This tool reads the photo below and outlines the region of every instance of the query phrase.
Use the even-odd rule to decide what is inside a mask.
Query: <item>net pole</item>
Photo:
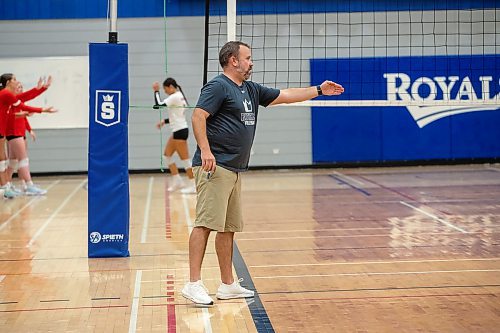
[[[209,28],[210,6],[210,0],[205,0],[205,23],[204,54],[204,63],[203,80],[203,84],[204,86],[207,82],[208,72],[208,58]]]
[[[165,66],[165,75],[168,75],[168,65],[167,46],[167,18],[166,14],[167,3],[166,5],[167,0],[164,0],[163,7],[163,13],[164,33],[164,46]]]
[[[109,32],[108,38],[108,43],[114,43],[114,44],[118,43],[117,22],[117,4],[118,0],[109,0],[110,13]]]
[[[227,41],[235,41],[236,39],[236,0],[227,0]]]

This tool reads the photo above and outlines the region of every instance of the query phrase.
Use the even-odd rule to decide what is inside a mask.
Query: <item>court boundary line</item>
[[[336,180],[342,184],[347,186],[365,195],[366,196],[371,196],[371,193],[346,181],[347,180],[344,180],[338,176],[334,175],[330,175],[328,176]]]
[[[257,241],[276,240],[299,239],[316,239],[339,238],[346,238],[369,237],[386,237],[391,235],[389,234],[356,234],[354,235],[342,235],[320,236],[307,236],[285,237],[280,237],[258,238],[238,238],[238,241]],[[493,232],[489,233],[482,231],[471,232],[461,231],[461,233],[453,232],[437,232],[433,233],[431,232],[409,233],[403,233],[397,234],[403,236],[409,236],[432,235],[459,235],[462,233],[471,234],[469,235],[478,234],[496,234],[500,232]],[[182,242],[181,240],[177,242]]]
[[[315,251],[313,252],[322,251],[336,251],[359,250],[363,250],[384,249],[408,249],[408,246],[373,246],[371,247],[352,247],[322,248],[310,249],[312,248],[290,249],[279,249],[271,251],[267,249],[265,250],[257,250],[247,251],[247,253],[260,253],[264,252],[268,253],[293,252],[299,252]],[[445,245],[447,246],[439,245],[415,245],[411,247],[412,249],[429,248],[435,248],[439,247],[444,248],[467,247],[471,247],[471,245],[465,244],[459,244],[457,245]],[[500,243],[494,243],[490,246],[499,246]],[[212,253],[206,253],[209,254],[217,254],[214,252]]]
[[[279,249],[275,251],[265,250],[247,250],[246,253],[260,253],[265,252],[269,253],[290,252],[296,252],[300,251],[304,252],[311,251],[335,251],[358,250],[388,249],[409,249],[405,246],[374,246],[372,247],[349,247],[327,248],[319,248],[313,249],[309,248],[295,249]],[[78,258],[83,259],[87,257],[68,257],[66,258],[34,258],[12,259],[0,259],[0,262],[5,262],[10,261],[14,262],[38,260],[66,260]],[[429,248],[434,248],[440,246],[446,248],[450,248],[471,247],[471,245],[463,244],[456,245],[416,245],[412,246],[412,249]],[[186,256],[186,253],[156,253],[152,254],[139,254],[130,257],[135,257],[172,256]],[[205,255],[216,255],[216,251],[212,252],[208,251]],[[121,271],[119,270],[101,270],[97,271],[92,271],[92,272],[115,271]],[[492,243],[491,246],[499,246],[500,243]],[[30,274],[36,274],[35,272]],[[8,275],[14,275],[13,273]]]
[[[321,293],[334,292],[354,292],[377,291],[400,290],[408,290],[431,289],[442,289],[469,288],[473,288],[496,287],[500,287],[500,284],[481,284],[477,285],[433,285],[423,286],[401,287],[395,287],[373,288],[368,288],[346,289],[337,289],[315,290],[309,290],[279,291],[261,292],[260,295],[286,294]]]
[[[120,308],[127,308],[130,306],[126,305],[109,305],[105,306],[89,306],[73,307],[47,308],[27,309],[5,310],[0,310],[0,313],[6,313],[25,312],[48,311],[72,310],[93,309],[99,309]]]
[[[175,295],[174,286],[175,282],[174,275],[167,273],[166,278],[166,295],[164,295],[167,299],[167,310],[166,308],[167,314],[167,333],[175,333],[177,328],[176,307],[172,304],[175,304]],[[141,283],[145,283],[144,279]],[[142,298],[147,298],[143,296]],[[148,297],[151,298],[153,297]]]
[[[294,233],[317,232],[341,231],[353,231],[376,230],[392,230],[394,227],[369,227],[367,228],[333,228],[327,229],[329,228],[321,229],[307,229],[285,230],[287,231],[279,230],[264,230],[241,232],[238,234],[256,234],[263,233],[261,234],[274,233]],[[435,229],[435,227],[420,227],[415,231],[431,231]],[[500,228],[500,224],[495,225],[489,225],[488,228]],[[468,232],[471,233],[479,233],[477,232]],[[484,215],[479,215],[482,216]]]
[[[32,237],[26,246],[26,248],[27,248],[31,247],[37,238],[43,233],[46,228],[59,213],[79,190],[80,190],[87,181],[87,179],[85,179],[71,192],[59,206],[50,216],[46,221],[37,231]]]
[[[364,184],[364,183],[354,178],[343,173],[336,171],[331,172],[336,175],[345,179],[346,180],[356,183],[361,186],[365,185]]]
[[[154,178],[153,176],[149,178],[148,192],[147,195],[145,208],[143,222],[143,226],[141,235],[141,239],[140,243],[145,243],[146,241],[147,235],[147,231],[149,224],[150,210],[151,204],[152,190],[154,182]]]
[[[352,235],[336,235],[314,236],[301,236],[279,237],[270,237],[248,238],[238,238],[237,241],[255,241],[278,240],[301,239],[317,239],[340,238],[367,237],[380,237],[391,236],[388,234],[356,234]],[[457,234],[460,235],[461,233],[449,231],[451,232],[427,232],[405,233],[401,233],[398,235],[404,236],[439,235],[453,235]],[[500,231],[484,232],[486,231],[470,231],[472,232],[465,232],[470,235],[481,234],[481,235],[486,234],[491,235],[500,233]],[[188,243],[185,241],[179,240],[175,240],[170,243],[179,244]],[[161,241],[152,241],[151,244],[161,244]],[[493,228],[499,228],[500,224],[492,227]],[[215,240],[210,240],[211,244]],[[307,231],[313,231],[312,229]]]
[[[141,285],[142,275],[142,270],[137,270],[136,272],[136,276],[134,286],[134,292],[132,300],[131,310],[129,322],[129,328],[128,333],[132,333],[136,332],[137,321],[138,317],[138,311],[140,296]]]
[[[312,264],[308,263],[300,264],[289,264],[267,265],[251,265],[248,267],[255,268],[280,267],[286,267],[309,266],[321,266],[344,265],[361,265],[384,264],[399,264],[412,263],[410,264],[419,263],[447,262],[472,261],[485,261],[500,260],[500,257],[493,258],[472,258],[450,259],[441,259],[419,260],[412,260],[390,261],[376,261],[354,262],[348,262],[326,263],[318,263]]]
[[[269,317],[256,288],[247,266],[235,241],[233,243],[233,264],[239,278],[243,278],[247,287],[255,291],[253,298],[245,298],[248,307],[255,326],[258,332],[275,333],[274,329]]]
[[[322,277],[347,276],[371,276],[394,275],[422,275],[431,274],[464,273],[472,273],[477,272],[481,273],[490,272],[500,272],[500,269],[471,269],[469,270],[447,270],[425,271],[410,271],[388,272],[368,272],[346,273],[324,274],[312,274],[290,275],[276,275],[272,276],[268,275],[264,276],[254,276],[254,279],[284,279],[289,278],[291,279],[296,278],[313,277],[311,278]]]
[[[466,234],[469,234],[469,232],[459,227],[458,227],[451,223],[434,215],[403,201],[400,201],[401,204],[413,209],[433,219],[442,223],[451,228],[459,231]]]
[[[29,200],[30,201],[23,206],[23,207],[18,210],[1,225],[0,226],[0,231],[1,231],[16,217],[25,209],[30,206],[35,202],[38,201],[39,197],[33,197],[33,198]],[[62,181],[60,179],[53,182],[47,187],[47,191]]]
[[[500,172],[500,169],[496,167],[490,166],[488,166],[484,167],[488,170],[497,171],[495,172]]]
[[[320,301],[333,301],[338,300],[340,304],[344,301],[361,300],[393,300],[397,299],[420,298],[443,297],[461,297],[478,296],[499,297],[495,294],[491,293],[458,293],[456,294],[439,294],[431,295],[433,294],[419,295],[410,295],[388,296],[377,296],[355,297],[341,297],[319,298],[310,298],[294,299],[290,299],[282,300],[284,299],[274,300],[267,300],[265,301],[271,303],[282,302],[294,302],[313,301],[311,302]]]
[[[390,192],[394,193],[411,201],[417,202],[421,203],[413,197],[404,193],[400,191],[384,185],[370,179],[366,177],[361,175],[357,175],[358,178],[364,179],[364,180]]]

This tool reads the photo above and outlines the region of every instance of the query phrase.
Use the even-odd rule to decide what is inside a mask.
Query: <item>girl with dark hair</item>
[[[164,158],[165,162],[168,166],[172,176],[172,181],[167,191],[174,191],[181,189],[181,193],[190,194],[196,193],[193,174],[188,149],[187,141],[189,132],[187,122],[185,116],[187,101],[180,85],[172,78],[167,78],[163,83],[164,92],[169,96],[162,102],[159,92],[160,86],[158,82],[153,83],[153,87],[155,102],[155,106],[167,106],[168,117],[157,124],[157,128],[159,129],[166,124],[169,124],[172,131],[172,134],[168,140],[164,150]],[[172,160],[172,156],[177,151],[190,182],[186,185],[183,181],[179,174],[176,164]]]
[[[33,89],[24,93],[16,95],[19,83],[14,75],[10,73],[7,73],[0,76],[0,189],[3,193],[4,198],[12,198],[18,195],[14,190],[8,180],[8,176],[6,172],[8,163],[7,159],[7,155],[5,147],[6,134],[7,130],[7,120],[8,114],[13,106],[29,113],[56,112],[56,111],[53,107],[43,108],[26,106],[22,101],[27,95],[33,92]]]

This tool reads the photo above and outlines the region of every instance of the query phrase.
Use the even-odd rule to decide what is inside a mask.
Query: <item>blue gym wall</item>
[[[472,106],[464,113],[448,115],[457,111],[457,106],[446,106],[414,119],[406,107],[312,107],[312,126],[313,160],[316,163],[364,162],[409,161],[413,160],[495,158],[500,156],[500,104],[492,105],[482,111]],[[318,84],[330,76],[342,83],[346,91],[338,100],[367,100],[382,101],[388,99],[385,73],[402,73],[408,75],[413,84],[417,78],[425,78],[458,76],[459,80],[453,86],[450,92],[450,99],[456,99],[462,81],[467,78],[471,81],[477,99],[482,99],[482,85],[479,77],[484,76],[492,77],[489,87],[489,98],[495,98],[498,102],[500,71],[500,56],[496,55],[431,56],[335,59],[311,59],[311,78],[313,84]],[[421,84],[417,94],[421,97],[430,96],[429,84]],[[436,83],[436,101],[443,100],[442,91]],[[427,124],[425,120],[438,115],[444,116]],[[466,100],[470,97],[463,93],[462,100]],[[417,124],[418,119],[422,127]]]
[[[318,0],[314,1],[308,0],[278,0],[270,1],[248,0],[238,0],[237,14],[294,13],[335,12],[407,11],[412,10],[453,10],[477,8],[496,8],[499,2],[495,0],[447,0],[443,1],[427,0],[414,1],[400,0]],[[0,20],[53,19],[80,19],[105,18],[107,10],[107,0],[25,0],[21,1],[0,1]],[[155,17],[162,17],[164,13],[164,3],[166,3],[165,15],[170,16],[204,16],[205,0],[118,0],[118,16],[122,18]],[[224,14],[226,10],[226,0],[211,0],[211,11]]]

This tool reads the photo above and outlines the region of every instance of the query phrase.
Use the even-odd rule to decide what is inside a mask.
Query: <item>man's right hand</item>
[[[159,82],[154,82],[152,86],[153,90],[153,91],[158,92],[159,92],[160,88],[160,86]]]
[[[202,150],[201,152],[202,168],[205,172],[206,171],[214,172],[216,168],[216,161],[214,156],[211,152],[209,148],[208,150]]]

